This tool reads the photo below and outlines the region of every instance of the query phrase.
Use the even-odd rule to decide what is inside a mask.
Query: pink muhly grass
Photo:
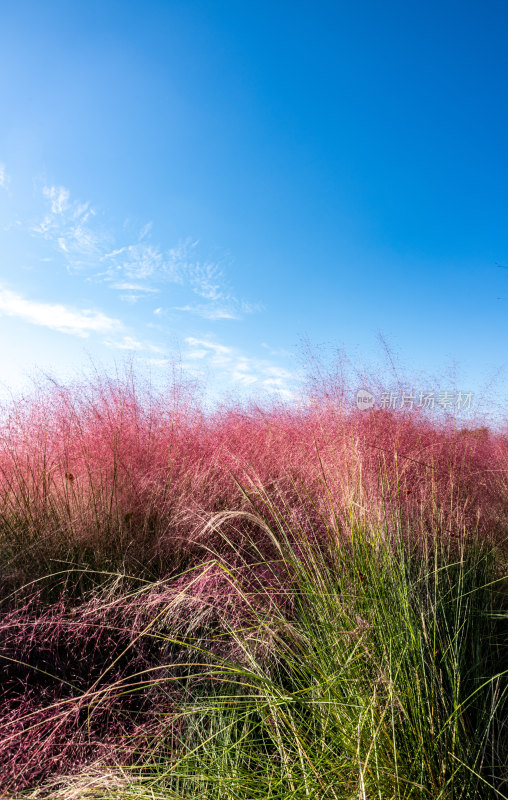
[[[328,536],[347,543],[355,524],[374,529],[388,539],[399,532],[422,543],[438,535],[452,541],[474,534],[498,542],[505,541],[508,527],[508,431],[494,432],[482,427],[461,430],[452,418],[439,425],[420,415],[350,409],[341,396],[319,396],[291,407],[278,402],[267,408],[226,406],[205,414],[194,396],[175,385],[165,393],[137,383],[131,375],[124,381],[97,378],[67,387],[52,385],[5,410],[0,445],[0,551],[3,573],[0,655],[4,664],[3,703],[0,713],[0,771],[9,790],[18,790],[95,760],[136,759],[136,745],[163,737],[169,711],[177,707],[184,689],[174,677],[190,656],[184,645],[208,644],[218,656],[232,656],[231,630],[249,622],[251,611],[270,601],[277,608],[291,603],[291,575],[281,563],[277,540],[287,537],[295,554],[305,555],[309,541],[325,554]],[[131,681],[138,681],[144,692],[121,692]]]
[[[323,467],[342,507],[368,507],[368,516],[379,524],[388,503],[399,508],[408,522],[434,524],[433,494],[437,486],[439,504],[449,529],[458,524],[478,525],[491,534],[502,516],[507,491],[506,464],[508,447],[506,436],[486,431],[457,431],[453,424],[438,426],[418,417],[380,411],[367,414],[327,403],[291,408],[279,404],[268,410],[227,408],[205,415],[195,403],[182,403],[180,398],[137,387],[133,382],[118,383],[101,379],[95,384],[53,388],[15,407],[5,421],[0,455],[0,499],[3,519],[14,549],[28,548],[47,570],[53,557],[77,559],[83,554],[106,558],[106,563],[137,561],[164,571],[188,556],[199,514],[246,508],[235,481],[254,474],[264,488],[285,486],[289,497],[288,474],[319,496]]]

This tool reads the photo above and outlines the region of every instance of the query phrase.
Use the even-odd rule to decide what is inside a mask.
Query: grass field
[[[206,413],[185,387],[158,393],[129,376],[122,380],[95,379],[66,387],[50,384],[3,410],[0,450],[0,518],[1,610],[0,797],[230,800],[332,798],[339,800],[466,800],[508,797],[507,641],[508,428],[463,427],[451,416],[436,420],[415,412],[361,411],[324,392],[297,407],[275,403],[269,408],[233,405]]]

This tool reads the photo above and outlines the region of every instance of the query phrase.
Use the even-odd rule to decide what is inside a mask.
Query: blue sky
[[[381,332],[404,368],[435,376],[457,371],[457,388],[480,394],[493,375],[498,383],[486,403],[507,404],[508,270],[497,267],[508,263],[508,60],[506,54],[508,7],[505,2],[320,2],[93,2],[16,2],[3,7],[0,34],[0,284],[1,382],[16,388],[38,367],[64,377],[94,360],[108,367],[130,355],[159,375],[176,356],[190,373],[206,380],[212,392],[237,392],[261,399],[274,392],[288,399],[296,395],[302,375],[301,341],[330,354],[342,346],[356,364],[378,364]]]

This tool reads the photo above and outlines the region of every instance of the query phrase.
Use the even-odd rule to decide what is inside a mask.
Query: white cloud
[[[205,358],[209,354],[210,350],[200,349],[192,349],[187,354],[187,358],[193,360],[197,360]]]
[[[268,351],[271,356],[276,356],[286,358],[291,358],[292,356],[291,352],[286,349],[282,348],[274,348],[265,342],[261,342],[261,346]]]
[[[166,348],[150,343],[146,344],[146,348],[152,352],[162,354],[166,354],[167,352]]]
[[[202,305],[187,305],[172,307],[175,311],[191,313],[209,320],[214,321],[222,319],[235,320],[239,319],[238,315],[226,308]]]
[[[232,355],[234,351],[231,347],[207,340],[198,339],[193,337],[188,337],[184,340],[192,347],[204,348],[208,351],[211,351],[215,355],[225,356],[226,355]]]
[[[117,289],[123,291],[129,291],[145,293],[158,293],[160,290],[157,288],[146,286],[140,284],[136,284],[124,282],[117,282],[119,283],[112,284],[112,288]]]
[[[292,377],[292,373],[288,370],[284,368],[277,366],[274,365],[270,366],[266,366],[264,371],[268,375],[275,378],[280,379],[289,379]]]
[[[143,226],[139,233],[139,241],[143,240],[148,234],[152,228],[154,224],[150,221]]]
[[[152,358],[144,358],[143,361],[147,364],[159,367],[165,367],[169,366],[172,362],[170,359],[164,358],[156,358],[150,357]]]
[[[164,247],[153,240],[152,222],[136,229],[128,219],[122,225],[114,227],[88,203],[77,202],[66,187],[48,184],[41,189],[45,208],[38,221],[31,228],[32,233],[42,237],[53,246],[54,265],[64,264],[69,271],[83,275],[87,279],[110,287],[123,302],[132,304],[161,295],[151,306],[160,305],[149,310],[158,318],[156,325],[145,320],[145,326],[163,330],[164,317],[172,312],[191,314],[213,323],[222,320],[239,320],[245,315],[259,311],[260,307],[235,296],[225,277],[224,259],[203,258],[199,251],[199,241],[188,238],[169,248]],[[93,332],[103,334],[107,347],[154,355],[152,363],[165,363],[168,352],[145,341],[119,321],[91,309],[80,310],[64,306],[29,301],[4,289],[0,301],[0,310],[37,324],[80,336],[88,336]],[[269,359],[248,357],[237,348],[229,347],[216,341],[211,336],[187,337],[185,356],[189,364],[209,370],[231,384],[241,387],[257,387],[283,394],[293,377]],[[174,295],[168,303],[163,290]]]
[[[49,262],[53,279],[59,269],[65,269],[93,284],[101,284],[113,290],[116,298],[130,304],[150,300],[140,329],[141,314],[131,315],[132,325],[127,323],[129,310],[124,307],[125,323],[98,310],[28,299],[0,285],[0,313],[49,329],[85,338],[95,335],[108,347],[120,351],[131,351],[139,360],[159,366],[168,365],[172,347],[160,347],[145,340],[148,327],[164,334],[164,343],[175,334],[167,326],[175,317],[175,312],[192,315],[207,321],[207,327],[211,332],[219,320],[236,320],[260,310],[260,306],[249,303],[235,294],[226,277],[227,258],[204,257],[198,240],[188,238],[169,248],[154,240],[152,222],[136,227],[127,219],[123,224],[113,225],[89,203],[77,201],[66,187],[55,184],[41,187],[38,218],[29,225],[19,222],[23,230],[45,240],[38,262],[40,271],[46,269],[39,261]],[[238,347],[229,346],[193,329],[196,336],[188,336],[183,347],[182,360],[196,376],[211,376],[222,387],[266,391],[289,397],[295,376],[277,364],[276,354],[267,347],[262,358],[248,356]],[[0,164],[0,186],[5,188],[9,180],[4,166]],[[191,320],[179,317],[181,323],[188,324]]]
[[[90,333],[109,333],[119,330],[123,327],[121,322],[100,312],[87,309],[79,310],[59,304],[46,303],[28,300],[9,290],[0,287],[0,311],[9,316],[20,318],[29,323],[46,327],[53,330],[82,337],[88,337]]]
[[[241,370],[236,369],[231,372],[231,378],[233,382],[239,383],[243,385],[251,385],[258,382],[258,378],[254,375],[250,374],[247,374]]]
[[[7,189],[8,187],[9,182],[9,178],[6,172],[6,169],[4,164],[0,163],[0,188],[2,188]]]
[[[100,260],[106,264],[106,275],[111,276],[121,275],[128,278],[143,279],[161,274],[164,264],[164,259],[159,247],[139,242],[115,249],[103,255]]]
[[[221,262],[200,257],[198,250],[199,241],[188,238],[167,249],[151,241],[152,223],[147,223],[129,236],[129,220],[116,230],[104,221],[91,205],[74,200],[66,186],[49,185],[42,187],[42,196],[47,208],[41,220],[31,226],[31,231],[53,243],[56,250],[64,259],[69,271],[86,271],[90,278],[110,284],[115,290],[122,292],[121,299],[130,303],[136,303],[143,294],[155,293],[163,283],[178,285],[200,299],[199,303],[185,302],[178,308],[209,320],[240,319],[243,315],[259,311],[260,307],[235,297],[228,285]],[[144,286],[136,285],[141,280]]]
[[[86,266],[95,265],[108,241],[107,235],[93,228],[92,222],[96,216],[95,210],[91,208],[89,203],[81,203],[70,200],[70,191],[63,186],[43,186],[42,193],[48,207],[44,218],[31,228],[32,233],[41,235],[47,240],[53,242],[57,250],[65,255],[68,266],[72,269],[81,269]]]
[[[68,207],[69,203],[70,194],[69,190],[64,187],[49,186],[51,187],[44,186],[43,189],[43,196],[47,198],[50,202],[51,208],[51,213],[55,215],[61,215],[66,208]]]
[[[209,339],[202,339],[195,337],[186,337],[185,342],[189,348],[184,355],[192,371],[192,364],[198,361],[212,366],[215,374],[220,373],[223,379],[234,385],[239,385],[244,387],[257,386],[286,399],[292,399],[295,395],[290,388],[296,376],[288,370],[268,360],[251,357],[244,354],[239,349],[224,345]]]
[[[133,351],[147,351],[156,354],[166,355],[166,349],[164,348],[149,342],[142,342],[130,335],[124,335],[120,338],[114,339],[108,339],[104,341],[105,345],[113,349]]]
[[[130,336],[125,336],[120,340],[105,340],[105,344],[110,348],[133,351],[139,351],[145,349],[143,345],[137,340]]]
[[[189,265],[188,274],[190,283],[194,292],[205,299],[212,301],[222,300],[225,297],[224,292],[221,288],[221,282],[223,278],[223,273],[217,264],[196,262]]]

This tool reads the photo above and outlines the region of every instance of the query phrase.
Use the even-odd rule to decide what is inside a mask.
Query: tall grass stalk
[[[370,527],[351,515],[348,529],[329,525],[327,542],[319,541],[292,512],[258,488],[244,492],[252,507],[247,518],[258,526],[249,544],[255,552],[267,536],[276,553],[264,584],[247,591],[242,570],[223,559],[223,569],[230,575],[240,604],[249,609],[249,624],[226,631],[234,643],[235,658],[215,659],[180,710],[185,723],[176,748],[171,753],[157,748],[157,756],[138,771],[137,779],[112,796],[126,798],[276,799],[305,798],[404,800],[427,797],[436,800],[474,800],[505,797],[508,783],[506,728],[507,693],[506,668],[506,605],[503,612],[499,555],[478,540],[474,532],[462,531],[455,541],[436,533],[425,541],[415,540],[400,522],[390,532]],[[231,521],[231,514],[221,514],[211,522],[217,528]]]

